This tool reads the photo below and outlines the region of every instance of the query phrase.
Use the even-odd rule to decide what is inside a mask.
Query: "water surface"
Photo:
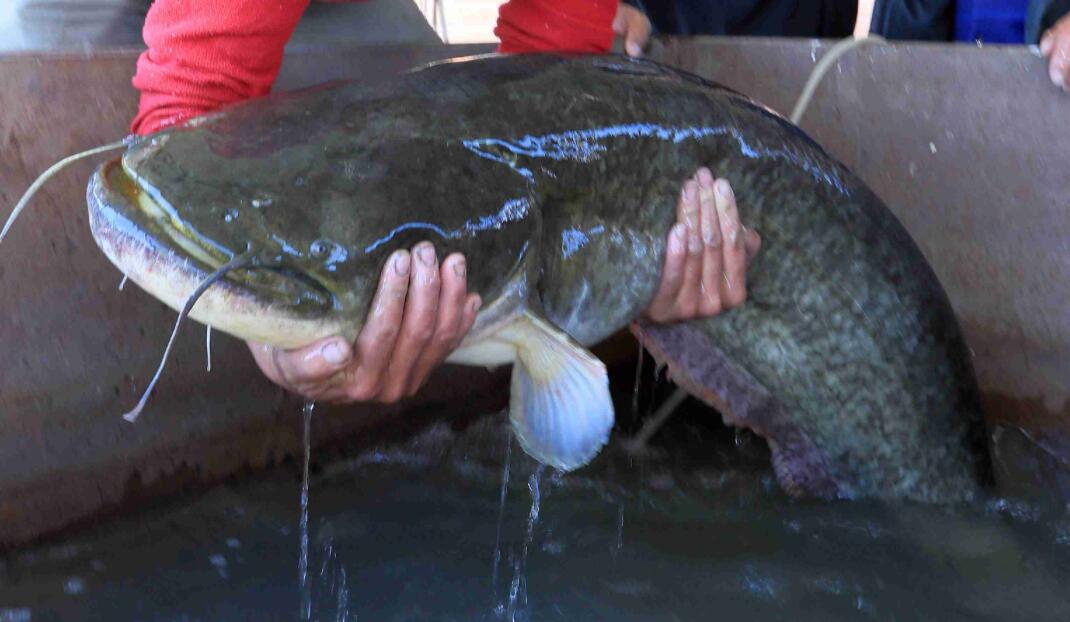
[[[966,507],[802,502],[789,499],[775,485],[761,442],[680,422],[657,438],[661,444],[641,460],[612,448],[586,469],[564,476],[538,468],[510,439],[504,416],[498,414],[460,431],[438,422],[415,439],[330,462],[312,473],[309,505],[309,581],[312,620],[581,621],[947,619],[996,620],[1070,620],[1070,521],[1065,508],[1039,508],[1003,498]],[[281,469],[264,477],[218,487],[202,495],[114,521],[55,544],[9,555],[0,566],[0,622],[31,620],[296,620],[302,608],[298,566],[301,474]]]

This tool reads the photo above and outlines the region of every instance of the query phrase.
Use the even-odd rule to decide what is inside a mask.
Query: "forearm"
[[[281,66],[283,51],[309,0],[282,0],[266,3],[261,0],[156,0],[148,14],[144,28],[144,37],[148,50],[139,57],[133,84],[141,93],[139,111],[131,126],[133,133],[146,134],[235,102],[269,93]]]
[[[500,39],[499,51],[505,53],[533,52],[538,51],[606,52],[612,47],[613,35],[612,24],[617,10],[618,0],[511,0],[501,7],[495,33]]]
[[[872,21],[876,0],[859,0],[854,30],[854,38],[862,38],[868,36],[870,33]]]

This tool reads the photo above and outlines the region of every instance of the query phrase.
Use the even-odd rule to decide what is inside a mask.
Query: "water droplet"
[[[298,187],[302,187],[305,186],[306,182],[305,178],[303,176],[299,176],[294,179],[294,186]]]
[[[238,210],[234,208],[230,208],[225,211],[224,216],[224,221],[228,223],[232,222],[238,218],[239,214]]]
[[[31,610],[27,608],[14,608],[0,607],[0,622],[32,622],[32,617]]]
[[[271,206],[273,202],[273,200],[269,195],[263,194],[255,197],[251,199],[251,205],[253,208],[260,209]]]
[[[240,548],[241,544],[239,540],[235,538],[227,538],[225,542],[229,548],[234,549]]]
[[[68,595],[78,595],[84,592],[85,586],[84,581],[79,577],[70,577],[64,584],[64,593]]]
[[[214,554],[209,557],[210,562],[214,567],[221,568],[227,566],[227,559],[222,555],[218,554]]]

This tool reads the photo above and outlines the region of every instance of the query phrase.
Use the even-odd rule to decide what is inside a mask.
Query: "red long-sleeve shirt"
[[[141,93],[139,111],[130,128],[134,133],[147,134],[228,104],[269,93],[281,66],[283,50],[310,0],[155,0],[148,14],[143,32],[148,49],[139,58],[133,84]],[[611,25],[619,0],[510,0],[500,8],[495,34],[500,38],[499,52],[510,53],[556,50],[560,51],[603,52],[609,49],[613,36]]]

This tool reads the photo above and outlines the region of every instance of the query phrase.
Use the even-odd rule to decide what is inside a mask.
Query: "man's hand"
[[[1049,61],[1049,76],[1054,84],[1065,91],[1070,92],[1070,15],[1063,17],[1050,29],[1042,37],[1040,43],[1040,51]]]
[[[757,233],[741,225],[734,194],[728,182],[722,178],[715,181],[708,169],[702,167],[694,177],[686,182],[678,202],[677,223],[669,234],[665,264],[659,288],[644,315],[654,323],[667,323],[712,316],[742,304],[747,297],[746,274],[748,260],[754,257],[760,248],[761,240]]]
[[[410,252],[398,251],[388,260],[381,274],[379,286],[365,325],[353,346],[340,337],[329,338],[300,349],[284,350],[261,344],[249,343],[253,356],[263,373],[281,387],[311,399],[335,402],[358,402],[371,401],[391,403],[416,392],[430,374],[461,342],[474,323],[481,302],[478,294],[467,294],[465,260],[459,253],[451,255],[439,266],[433,246],[424,241]]]
[[[613,23],[613,31],[624,39],[625,52],[632,57],[639,57],[648,42],[652,29],[650,20],[643,12],[628,4],[621,2],[618,6],[617,12]]]

